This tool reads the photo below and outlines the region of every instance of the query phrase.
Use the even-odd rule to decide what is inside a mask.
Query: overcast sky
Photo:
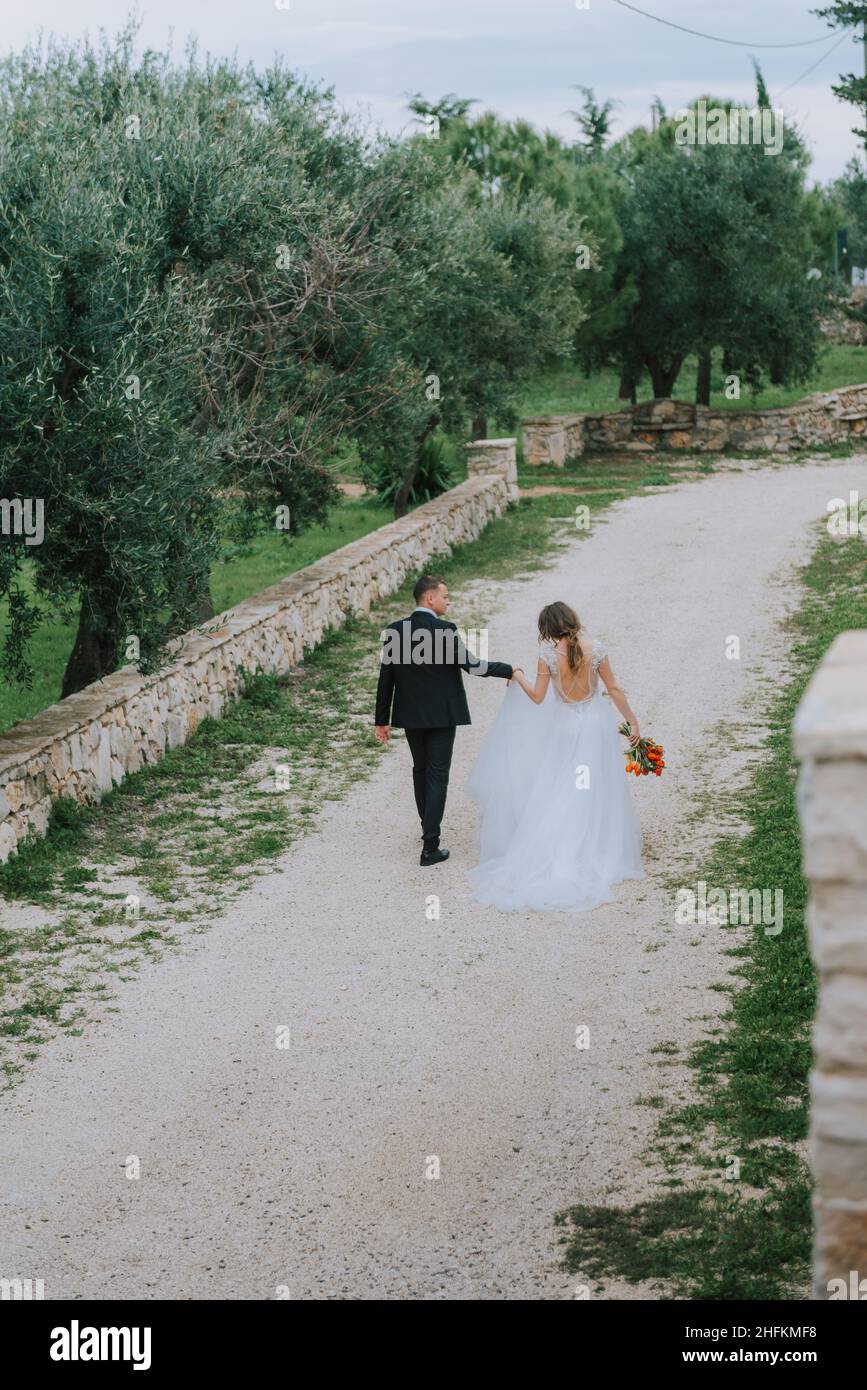
[[[607,0],[563,0],[140,0],[142,44],[164,47],[172,31],[178,52],[189,34],[196,34],[203,48],[265,64],[278,51],[293,68],[333,86],[342,104],[395,133],[407,127],[406,94],[419,91],[432,100],[448,92],[479,99],[479,106],[567,134],[576,129],[567,111],[581,102],[574,85],[594,87],[598,97],[617,100],[617,132],[648,118],[651,102],[657,94],[670,112],[704,92],[753,103],[752,54],[760,61],[774,102],[801,126],[813,156],[812,177],[824,180],[839,174],[858,144],[850,130],[859,113],[836,99],[829,88],[842,72],[863,70],[863,51],[847,36],[835,53],[828,52],[840,37],[810,12],[821,0],[634,0],[638,7],[668,20],[749,46],[737,47],[681,33]],[[126,0],[4,0],[0,46],[17,50],[41,31],[72,37],[119,27]],[[813,46],[761,49],[758,44],[790,43],[820,38]],[[816,70],[797,81],[814,62]]]

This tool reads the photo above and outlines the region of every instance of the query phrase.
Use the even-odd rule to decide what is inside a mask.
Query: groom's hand
[[[380,726],[378,724],[375,728],[375,736],[378,741],[383,744],[389,742],[390,732],[390,726]]]

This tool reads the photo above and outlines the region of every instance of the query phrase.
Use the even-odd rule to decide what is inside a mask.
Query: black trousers
[[[421,821],[425,848],[438,848],[447,793],[453,747],[456,730],[455,726],[440,728],[405,728],[404,732],[413,758],[413,781],[416,804]]]

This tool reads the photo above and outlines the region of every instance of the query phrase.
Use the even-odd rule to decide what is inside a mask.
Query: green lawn
[[[625,402],[618,400],[619,375],[615,370],[605,370],[587,378],[576,366],[547,371],[528,387],[519,405],[519,418],[544,414],[591,412],[623,409]],[[816,375],[803,386],[789,389],[772,387],[753,398],[745,388],[739,400],[727,400],[723,394],[724,380],[718,356],[714,360],[711,404],[715,407],[733,409],[766,409],[790,405],[814,392],[867,382],[867,346],[829,345],[824,349]],[[691,358],[684,365],[673,395],[678,399],[695,400],[696,359]],[[649,379],[645,376],[638,393],[639,400],[650,400],[652,396]]]
[[[343,501],[332,513],[326,526],[315,526],[296,539],[275,534],[259,537],[246,547],[228,546],[212,569],[212,594],[216,612],[234,605],[338,548],[364,536],[393,519],[390,511],[369,499]],[[49,616],[35,634],[31,650],[34,678],[30,690],[0,682],[0,732],[33,716],[59,699],[62,676],[74,639],[75,623],[58,616]],[[5,628],[7,608],[4,602],[0,606],[0,622]]]
[[[343,502],[333,510],[326,525],[313,527],[296,538],[288,539],[275,533],[260,537],[239,551],[237,547],[227,548],[222,558],[212,569],[211,589],[216,613],[233,606],[335,550],[365,536],[394,519],[392,511],[370,499],[351,499]]]

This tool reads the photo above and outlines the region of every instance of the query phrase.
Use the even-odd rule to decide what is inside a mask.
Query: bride
[[[465,790],[479,805],[477,837],[480,864],[469,875],[477,901],[507,909],[559,909],[586,910],[613,899],[612,886],[626,879],[641,879],[640,834],[624,766],[623,751],[609,705],[600,690],[600,678],[616,708],[631,727],[631,745],[639,740],[638,724],[601,643],[585,636],[576,612],[563,602],[547,605],[539,615],[539,662],[534,686],[517,667],[494,724],[471,771]]]

